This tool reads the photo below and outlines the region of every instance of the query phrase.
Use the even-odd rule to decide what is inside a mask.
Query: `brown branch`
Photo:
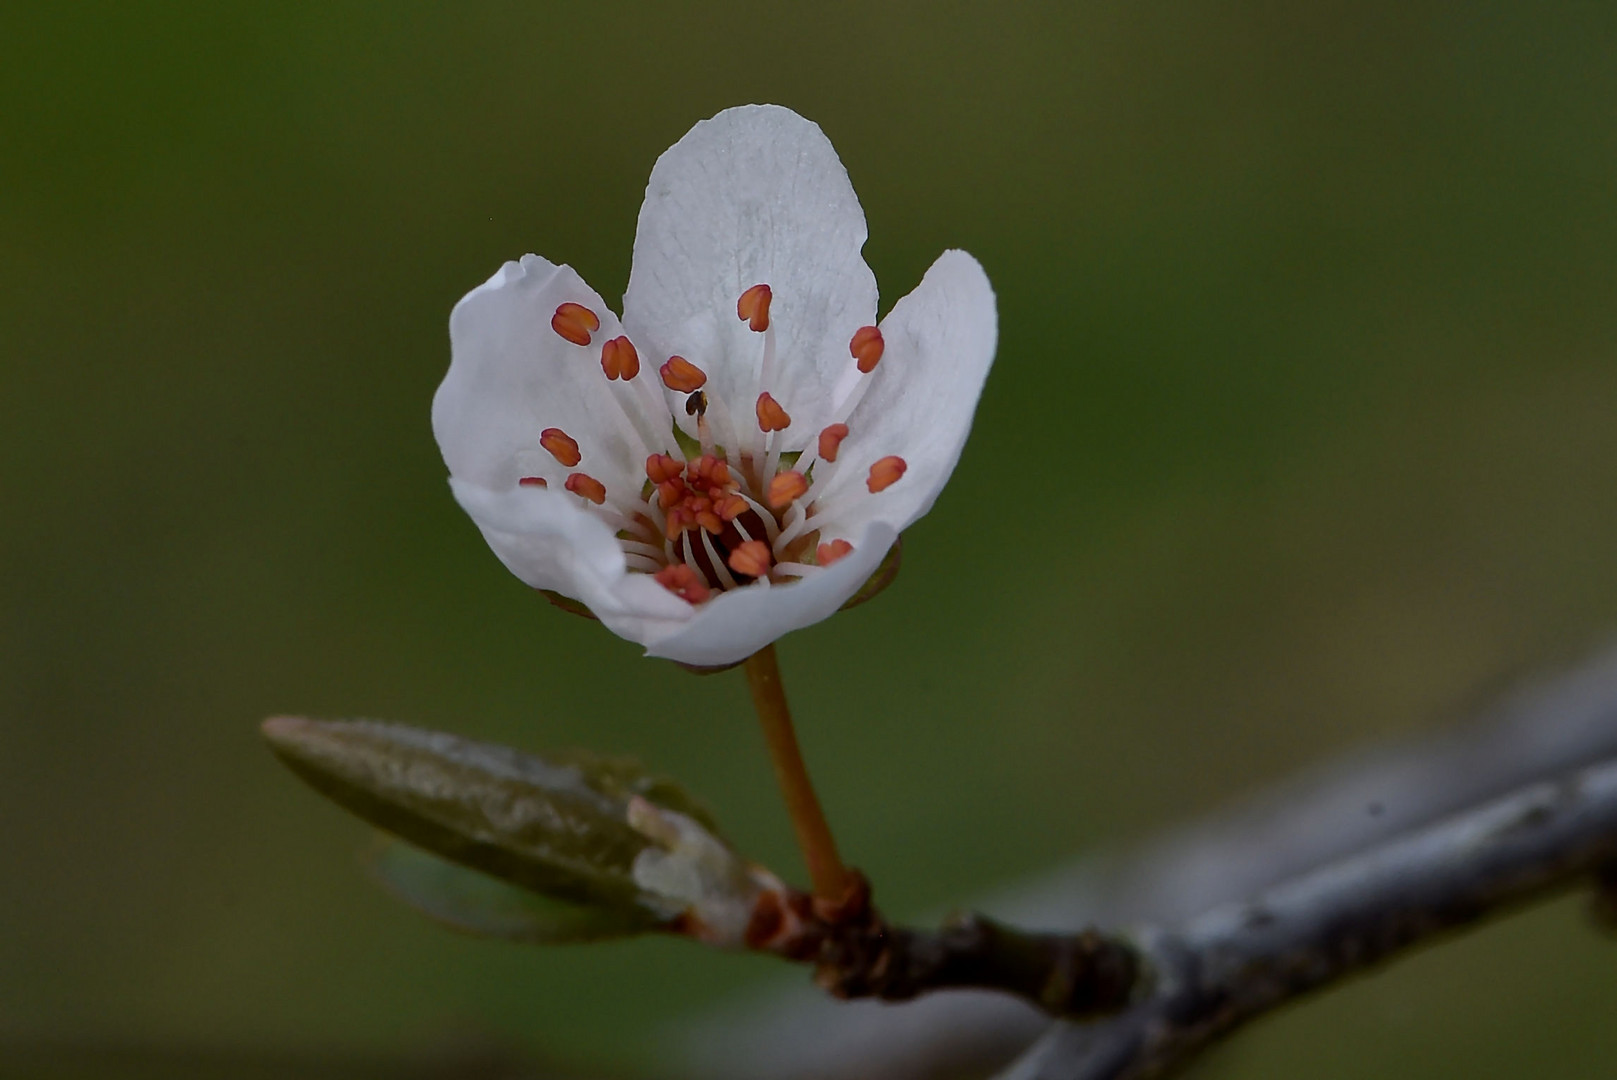
[[[1086,1025],[1060,1024],[1003,1076],[1003,1080],[1112,1080],[1161,1075],[1181,1065],[1208,1044],[1271,1009],[1397,955],[1425,941],[1511,907],[1607,874],[1617,857],[1617,763],[1615,759],[1551,782],[1539,783],[1407,837],[1320,870],[1247,901],[1216,909],[1175,932],[1146,935],[1146,954],[1160,981],[1147,999],[1116,1018]]]

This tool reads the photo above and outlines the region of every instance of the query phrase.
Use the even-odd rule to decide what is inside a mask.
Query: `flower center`
[[[626,335],[595,343],[600,317],[584,305],[563,303],[550,322],[555,334],[598,361],[625,442],[644,451],[644,480],[637,489],[616,483],[612,489],[588,469],[590,454],[603,451],[578,442],[559,427],[542,431],[538,447],[567,474],[557,485],[544,475],[521,476],[519,485],[564,489],[612,526],[630,570],[651,574],[669,591],[696,605],[721,590],[783,584],[817,572],[853,551],[848,539],[822,540],[822,527],[847,500],[877,495],[903,478],[907,463],[895,454],[874,462],[863,484],[838,472],[839,449],[851,432],[847,421],[874,376],[885,346],[876,326],[856,327],[849,341],[849,358],[860,378],[830,412],[842,418],[815,432],[798,431],[786,404],[777,399],[775,337],[770,311],[774,293],[767,284],[756,284],[739,296],[735,315],[762,339],[756,398],[744,408],[713,393],[701,365],[673,355],[655,370],[661,389],[642,370],[639,351]]]

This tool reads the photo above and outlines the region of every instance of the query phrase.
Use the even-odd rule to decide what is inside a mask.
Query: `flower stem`
[[[792,723],[773,644],[767,645],[745,661],[746,674],[779,784],[817,896],[833,902],[842,900],[848,885],[848,871],[844,867],[805,766]]]

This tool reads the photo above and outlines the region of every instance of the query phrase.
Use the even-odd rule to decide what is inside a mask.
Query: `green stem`
[[[816,895],[831,902],[842,901],[850,881],[808,774],[792,724],[773,643],[748,658],[744,666],[776,774]]]

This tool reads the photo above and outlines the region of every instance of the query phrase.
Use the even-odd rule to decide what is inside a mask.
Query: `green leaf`
[[[310,785],[365,820],[443,858],[528,889],[571,902],[627,908],[653,901],[633,881],[633,860],[653,842],[629,824],[627,803],[633,794],[686,815],[697,807],[670,782],[649,776],[635,764],[578,754],[552,762],[502,746],[474,742],[448,734],[371,721],[322,721],[279,716],[265,722],[263,732],[278,756]]]
[[[660,928],[664,920],[642,907],[607,907],[578,904],[541,895],[439,858],[407,843],[385,840],[371,861],[371,869],[389,892],[428,916],[455,929],[476,935],[529,943],[556,944],[588,942],[635,935]]]

